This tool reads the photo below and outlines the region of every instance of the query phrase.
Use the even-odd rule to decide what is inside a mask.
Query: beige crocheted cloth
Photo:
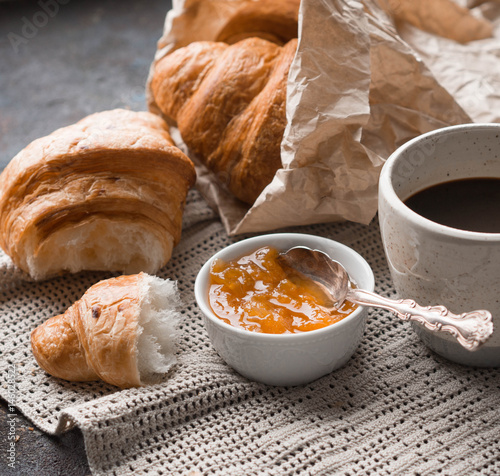
[[[16,406],[37,426],[51,435],[77,425],[83,433],[89,462],[93,474],[148,475],[315,475],[332,474],[353,475],[443,474],[447,475],[500,474],[500,376],[498,370],[475,369],[451,364],[428,350],[416,337],[408,324],[399,321],[386,312],[371,310],[363,341],[351,360],[341,369],[309,385],[293,388],[271,387],[249,381],[235,373],[220,359],[211,346],[194,299],[193,288],[195,277],[202,264],[215,252],[231,242],[219,221],[196,192],[191,191],[186,208],[183,237],[170,262],[159,276],[178,280],[184,304],[181,345],[178,354],[178,365],[165,382],[156,386],[122,391],[103,383],[71,383],[52,378],[39,369],[31,354],[29,340],[30,331],[47,318],[64,311],[92,284],[108,276],[103,273],[83,273],[39,283],[31,282],[13,266],[5,255],[0,255],[0,282],[2,338],[0,344],[0,395],[8,400],[7,371],[16,369]],[[364,256],[374,269],[378,293],[395,297],[381,246],[378,227],[375,221],[370,227],[347,223],[310,226],[292,230],[329,237],[351,246]]]

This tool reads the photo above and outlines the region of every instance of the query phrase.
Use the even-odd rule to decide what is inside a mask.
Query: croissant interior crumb
[[[138,324],[138,340],[137,344],[138,354],[138,366],[141,380],[144,384],[152,383],[158,379],[159,375],[168,372],[175,363],[175,345],[178,334],[176,328],[178,321],[178,312],[179,300],[175,282],[158,278],[153,276],[149,276],[145,283],[145,294],[141,306]]]
[[[79,226],[68,227],[57,231],[48,237],[37,251],[27,253],[28,261],[27,266],[31,275],[38,279],[42,279],[58,273],[60,269],[75,273],[84,269],[121,271],[126,274],[133,274],[141,271],[154,272],[170,259],[171,250],[173,246],[173,240],[167,236],[163,237],[163,244],[146,226],[141,229],[135,223],[99,218],[88,220]],[[52,252],[58,249],[57,256]]]

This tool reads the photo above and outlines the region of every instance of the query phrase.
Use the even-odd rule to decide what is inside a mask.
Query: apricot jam
[[[209,280],[209,302],[214,313],[225,322],[231,325],[255,332],[275,334],[289,334],[305,332],[325,327],[341,320],[353,312],[358,307],[346,301],[337,311],[324,307],[332,304],[327,295],[313,282],[285,272],[276,260],[279,252],[276,248],[266,246],[240,258],[228,262],[218,259],[212,263]]]

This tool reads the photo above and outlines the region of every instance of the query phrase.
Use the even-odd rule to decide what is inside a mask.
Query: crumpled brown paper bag
[[[472,104],[461,93],[468,83],[467,60],[459,61],[472,48],[478,69],[485,59],[500,57],[497,38],[490,38],[490,33],[474,22],[468,38],[462,30],[461,38],[473,39],[477,35],[484,40],[461,44],[454,40],[436,35],[435,17],[431,28],[426,28],[428,20],[405,18],[405,0],[389,0],[397,9],[391,9],[388,0],[372,1],[334,0],[302,0],[299,16],[299,42],[296,56],[289,73],[287,104],[287,125],[281,147],[283,169],[278,170],[273,180],[250,208],[229,195],[200,161],[187,151],[197,165],[197,186],[208,201],[217,208],[229,234],[266,231],[288,226],[343,220],[368,224],[376,213],[378,176],[385,160],[396,148],[415,136],[437,128],[481,119],[493,122],[496,118],[485,113],[487,98],[500,89],[483,88],[484,101]],[[168,14],[150,75],[156,61],[173,50],[193,41],[214,39],[241,4],[252,0],[174,0],[174,7]],[[451,75],[438,65],[443,47],[450,55],[443,61],[454,66]],[[488,80],[493,86],[500,77],[498,66]],[[151,111],[159,113],[150,94],[148,81],[148,104]],[[185,147],[175,127],[172,134],[181,147]],[[487,41],[498,46],[483,53]],[[443,31],[453,29],[448,23]]]

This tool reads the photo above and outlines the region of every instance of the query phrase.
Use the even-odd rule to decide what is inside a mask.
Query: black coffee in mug
[[[435,222],[446,226],[469,231],[491,233],[500,233],[500,178],[466,178],[437,184],[416,193],[405,200],[405,204],[415,212],[424,217]]]

